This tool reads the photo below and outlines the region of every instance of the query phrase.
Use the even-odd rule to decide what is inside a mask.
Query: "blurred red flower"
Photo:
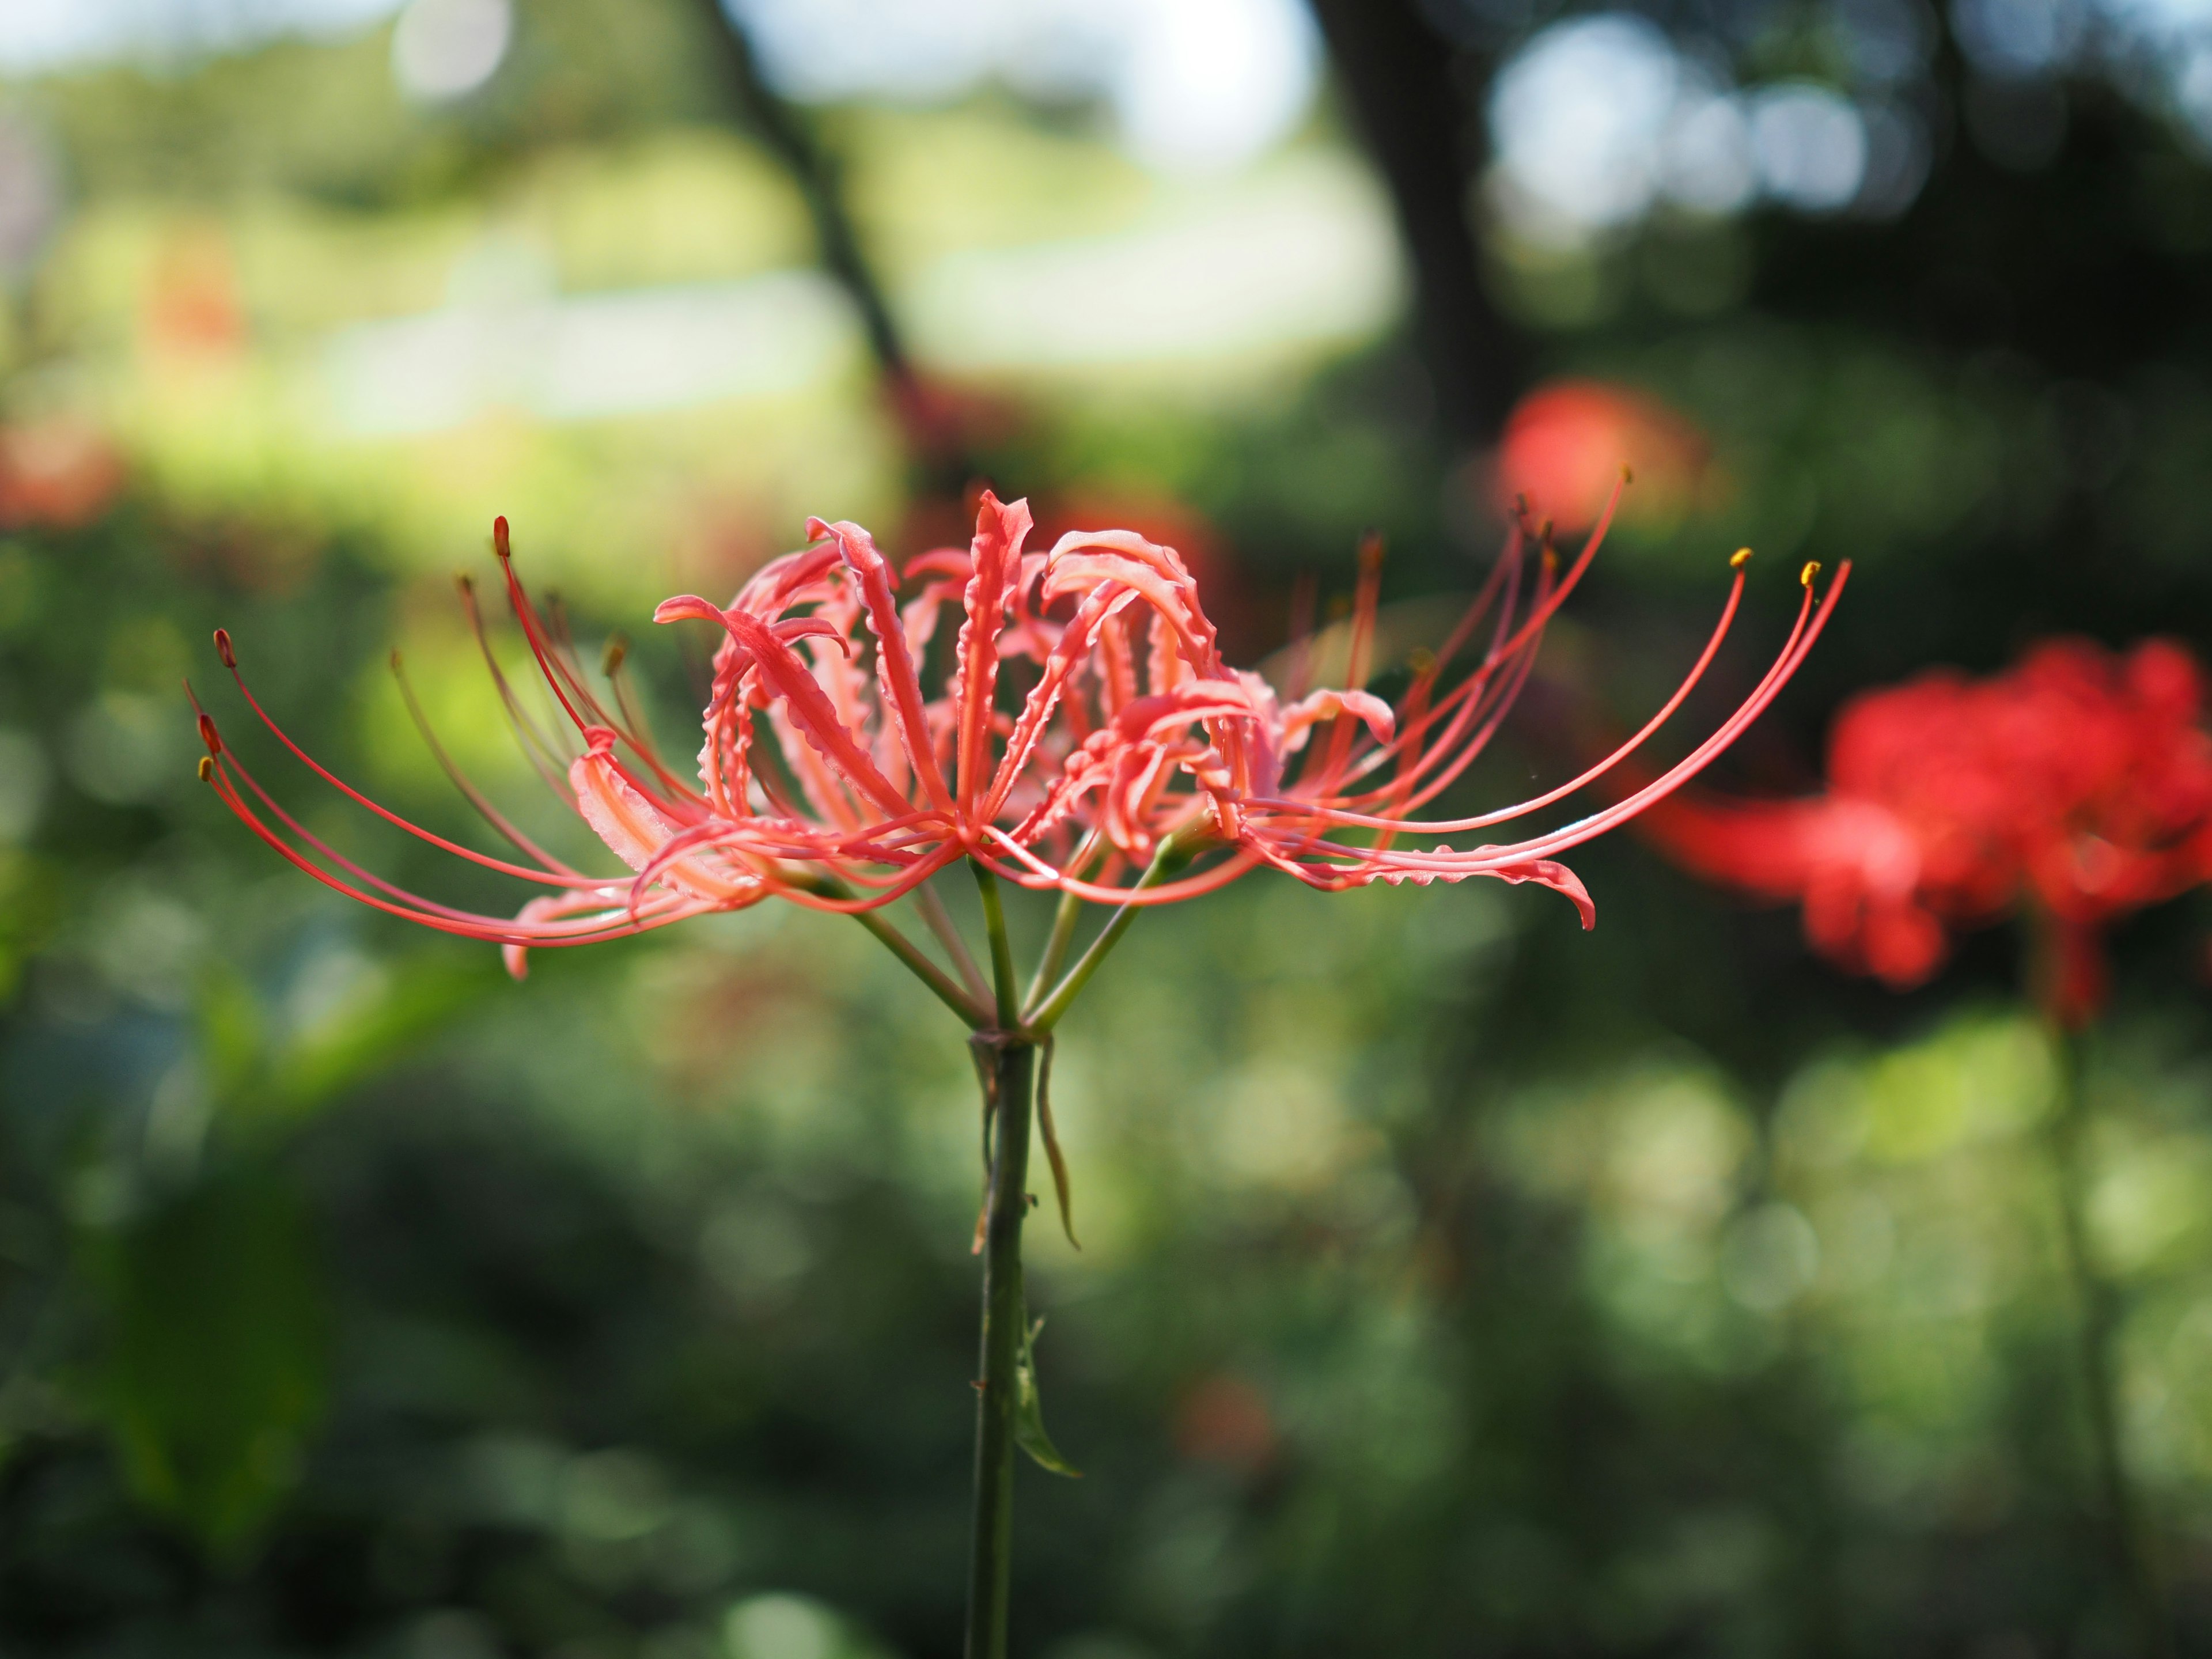
[[[126,471],[118,451],[98,428],[88,423],[66,418],[0,428],[0,528],[45,527],[77,529],[97,520],[123,486]]]
[[[1688,420],[1659,401],[1635,390],[1596,380],[1566,380],[1540,387],[1523,398],[1507,418],[1498,454],[1496,480],[1498,505],[1510,513],[1523,501],[1532,519],[1549,521],[1563,533],[1580,531],[1596,521],[1624,463],[1633,470],[1638,483],[1639,511],[1660,516],[1677,511],[1694,487],[1705,462],[1705,441]]]
[[[1182,1398],[1176,1416],[1176,1443],[1183,1457],[1247,1474],[1258,1474],[1273,1462],[1280,1436],[1266,1395],[1251,1380],[1224,1370],[1203,1376]]]
[[[2048,1011],[2071,1027],[2094,1018],[2106,994],[2102,933],[2117,916],[2171,897],[2212,874],[2212,738],[2204,729],[2204,678],[2198,663],[2179,644],[2150,640],[2118,656],[2087,641],[2058,639],[2035,647],[2008,672],[1978,681],[1944,670],[1852,700],[1832,730],[1826,793],[1810,799],[1765,803],[1677,797],[1643,817],[1643,830],[1689,869],[1764,897],[1802,900],[1808,940],[1824,955],[1902,988],[1923,981],[1942,963],[1952,932],[2023,911],[2038,923],[2042,994]]]

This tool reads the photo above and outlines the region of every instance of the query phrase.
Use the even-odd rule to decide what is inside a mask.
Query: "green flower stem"
[[[2082,1142],[2089,1115],[2080,1036],[2053,1022],[2051,1030],[2057,1097],[2049,1139],[2067,1265],[2078,1305],[2077,1361],[2100,1491],[2102,1529],[2112,1570],[2122,1588],[2135,1629],[2136,1651],[2145,1659],[2169,1659],[2173,1650],[2171,1626],[2126,1466],[2118,1425],[2114,1342],[2119,1312],[2117,1291],[2095,1263],[2087,1232]]]
[[[1018,1380],[1026,1316],[1020,1250],[1022,1228],[1029,1206],[1026,1186],[1036,1048],[1026,1040],[995,1031],[975,1039],[989,1054],[994,1127],[989,1187],[983,1237],[984,1268],[969,1609],[963,1659],[1005,1659],[1006,1643]]]
[[[1023,1023],[1025,1030],[1040,1034],[1049,1032],[1132,924],[1141,907],[1126,902],[1118,908],[1085,951],[1054,990],[1040,1002],[1034,995]],[[1196,855],[1196,848],[1185,846],[1172,836],[1160,844],[1151,864],[1132,890],[1154,886],[1186,869]]]
[[[995,985],[998,1028],[1003,1032],[1014,1032],[1020,1025],[1018,999],[1010,942],[996,876],[980,861],[970,859],[970,866],[981,894]]]
[[[962,984],[972,1000],[980,1006],[988,1006],[992,998],[965,942],[931,882],[924,882],[915,891],[915,902],[927,925],[945,947]]]
[[[973,1029],[981,1029],[990,1023],[990,1012],[979,1000],[971,998],[921,951],[876,909],[854,912],[854,920],[879,940],[942,1001]],[[852,896],[849,888],[834,878],[819,877],[791,884],[824,896],[843,899]]]
[[[1023,1005],[1032,1009],[1041,1002],[1048,986],[1061,969],[1080,917],[1083,902],[1073,893],[1063,893],[1055,912],[1053,925]]]

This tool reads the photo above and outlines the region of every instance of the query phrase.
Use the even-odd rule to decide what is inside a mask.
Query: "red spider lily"
[[[1562,532],[1578,531],[1595,522],[1623,461],[1632,465],[1640,483],[1643,511],[1662,517],[1680,509],[1706,466],[1706,441],[1688,420],[1658,400],[1629,388],[1596,380],[1565,380],[1539,388],[1520,400],[1508,417],[1498,451],[1496,483],[1498,504],[1510,512],[1520,505],[1538,520],[1549,520]]]
[[[963,859],[1021,885],[1124,907],[1171,902],[1218,887],[1264,864],[1321,889],[1490,877],[1559,890],[1592,921],[1589,896],[1556,856],[1660,801],[1715,757],[1773,699],[1825,626],[1844,579],[1816,606],[1810,566],[1794,628],[1752,695],[1682,761],[1622,800],[1565,826],[1512,843],[1454,849],[1436,838],[1482,830],[1547,807],[1610,771],[1680,707],[1716,654],[1743,594],[1742,556],[1717,625],[1681,686],[1628,744],[1580,776],[1529,801],[1467,817],[1420,817],[1482,751],[1530,672],[1546,625],[1590,566],[1605,523],[1567,568],[1515,531],[1481,592],[1443,648],[1420,660],[1395,708],[1367,690],[1379,587],[1379,551],[1363,556],[1345,687],[1278,691],[1223,662],[1194,583],[1176,551],[1127,531],[1073,532],[1043,553],[1027,550],[1030,509],[983,495],[972,545],[923,553],[896,572],[858,525],[809,521],[810,546],[766,565],[726,607],[690,595],[664,601],[655,621],[700,621],[720,630],[695,785],[662,760],[617,678],[597,694],[562,630],[538,612],[514,574],[503,518],[494,532],[511,605],[574,740],[558,750],[501,678],[498,686],[527,749],[628,872],[613,878],[587,874],[541,850],[455,771],[454,780],[524,861],[477,853],[406,823],[331,775],[269,722],[279,740],[317,774],[378,816],[472,862],[550,890],[511,917],[471,914],[399,890],[317,838],[261,787],[203,714],[209,777],[230,809],[292,863],[344,894],[432,927],[501,943],[519,974],[525,947],[599,940],[777,896],[825,910],[872,913]],[[971,975],[965,1012],[988,1018],[987,998]],[[962,623],[947,650],[939,622],[957,605]],[[934,647],[944,692],[924,691]],[[222,659],[237,673],[228,635],[217,634]]]
[[[2042,924],[2045,1006],[2069,1027],[2093,1018],[2106,995],[2101,933],[2119,915],[2172,897],[2212,872],[2212,738],[2203,727],[2204,682],[2197,663],[2178,644],[2148,641],[2120,658],[2082,641],[2051,641],[2034,648],[2009,672],[1978,682],[1946,670],[1856,698],[1840,713],[1831,736],[1827,793],[1797,801],[1741,803],[1676,798],[1644,818],[1643,828],[1690,869],[1765,897],[1802,899],[1808,939],[1824,954],[1901,988],[1924,981],[1944,960],[1951,932],[2027,909]]]

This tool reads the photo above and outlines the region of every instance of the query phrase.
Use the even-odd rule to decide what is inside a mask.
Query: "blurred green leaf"
[[[285,1115],[302,1113],[398,1060],[507,982],[492,952],[477,950],[460,957],[441,952],[418,952],[397,959],[389,975],[374,992],[300,1035],[272,1060],[269,1086],[270,1103]]]
[[[42,861],[18,849],[0,846],[0,1006],[5,1006],[15,991],[24,963],[45,945],[62,910],[57,872]]]
[[[265,1168],[228,1170],[91,1243],[88,1264],[106,1316],[106,1347],[94,1374],[94,1404],[106,1418],[131,1486],[143,1503],[176,1521],[219,1557],[239,1554],[295,1482],[305,1439],[324,1408],[330,1314],[304,1207],[286,1182]]]
[[[273,1038],[252,987],[234,971],[212,965],[202,978],[197,1011],[199,1042],[212,1092],[235,1120],[268,1125],[287,1124],[404,1058],[506,981],[488,951],[457,956],[433,950],[404,956],[336,1008],[284,1039]]]
[[[232,1099],[252,1087],[266,1036],[260,1011],[251,985],[228,964],[218,959],[209,962],[200,973],[195,1009],[201,1052],[211,1091],[217,1099]]]
[[[1021,1449],[1045,1470],[1073,1479],[1081,1479],[1081,1472],[1068,1462],[1053,1443],[1042,1421],[1041,1396],[1037,1383],[1033,1346],[1035,1338],[1044,1324],[1041,1318],[1030,1324],[1025,1316],[1021,1358],[1017,1371],[1015,1439]]]

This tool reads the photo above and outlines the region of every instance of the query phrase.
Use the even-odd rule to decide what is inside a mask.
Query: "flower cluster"
[[[1340,686],[1274,685],[1226,665],[1190,574],[1175,550],[1127,531],[1072,532],[1044,552],[1029,550],[1030,509],[982,495],[973,544],[921,553],[897,571],[857,524],[809,521],[809,546],[765,565],[726,606],[690,595],[663,602],[655,621],[703,623],[720,635],[695,778],[664,760],[617,673],[599,691],[563,630],[533,605],[514,571],[504,519],[494,536],[512,606],[573,739],[558,745],[502,678],[498,685],[526,747],[628,873],[592,875],[542,850],[455,770],[453,779],[521,858],[495,858],[407,823],[320,767],[269,720],[278,739],[319,775],[380,817],[472,862],[550,890],[509,916],[472,914],[402,890],[307,830],[252,777],[204,713],[204,773],[234,812],[286,859],[341,892],[432,927],[501,943],[519,974],[525,948],[602,939],[778,896],[823,909],[863,913],[892,902],[963,858],[1021,885],[1115,905],[1168,903],[1268,866],[1319,888],[1488,877],[1553,887],[1593,919],[1589,895],[1557,856],[1660,801],[1717,755],[1768,704],[1813,644],[1841,591],[1841,574],[1817,605],[1809,566],[1794,629],[1750,696],[1681,761],[1624,799],[1567,826],[1504,844],[1445,844],[1552,805],[1618,765],[1678,708],[1716,654],[1743,594],[1743,555],[1717,626],[1680,687],[1632,742],[1581,775],[1528,801],[1466,817],[1424,817],[1488,743],[1530,672],[1547,624],[1591,564],[1605,524],[1568,566],[1518,531],[1451,637],[1418,659],[1395,707],[1372,695],[1380,552],[1364,555]],[[237,673],[228,636],[217,635],[222,659]]]
[[[1808,941],[1825,955],[1899,988],[1923,981],[1946,957],[1952,932],[2023,910],[2039,921],[2046,944],[2044,996],[2054,1015],[2075,1026],[2094,1016],[2106,994],[2101,933],[2118,915],[2167,899],[2212,874],[2212,737],[2204,730],[2204,679],[2198,664],[2179,645],[2152,640],[2118,657],[2084,641],[2060,640],[2037,646],[2010,672],[1979,681],[1945,670],[1856,698],[1840,713],[1832,731],[1826,793],[1808,799],[1737,803],[1679,797],[1644,817],[1642,828],[1694,872],[1765,897],[1801,900]]]

